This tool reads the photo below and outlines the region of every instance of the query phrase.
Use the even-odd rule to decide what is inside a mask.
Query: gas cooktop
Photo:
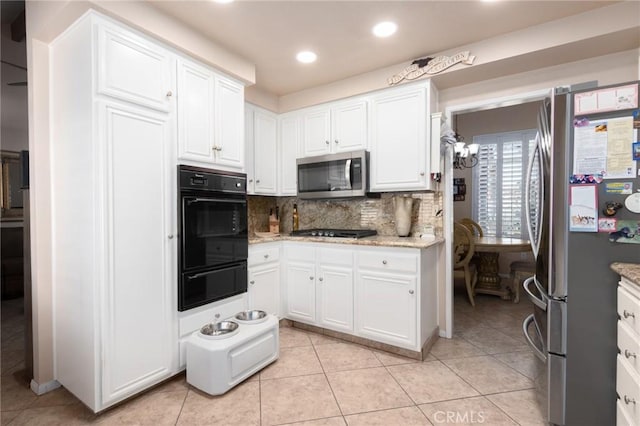
[[[308,229],[304,230],[293,231],[291,234],[293,236],[313,236],[326,237],[349,238],[364,238],[364,237],[377,235],[377,230],[363,229],[354,230],[342,229]]]

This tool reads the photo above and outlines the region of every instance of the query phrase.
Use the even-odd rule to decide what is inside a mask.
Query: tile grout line
[[[413,404],[413,405],[427,421],[428,423],[433,424],[423,411],[419,408],[418,404],[409,394],[399,382],[389,369],[390,366],[383,365],[388,374],[389,374],[396,383],[409,399]],[[406,365],[410,365],[414,363],[409,363]]]
[[[331,392],[337,407],[338,407],[340,414],[345,422],[346,424],[346,418],[345,420],[344,414],[335,394],[335,392],[332,387],[326,372],[323,364],[318,354],[315,346],[309,337],[314,352],[323,372],[325,379],[326,380]]]
[[[179,411],[178,415],[174,424],[174,426],[178,426],[177,425],[180,419],[180,417],[184,408],[185,403],[188,396],[191,391],[188,387],[186,393]]]

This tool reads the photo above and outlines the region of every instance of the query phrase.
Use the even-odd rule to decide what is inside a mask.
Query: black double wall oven
[[[179,221],[180,237],[179,244],[178,311],[184,311],[242,293],[247,292],[247,264],[248,250],[246,174],[218,171],[189,166],[181,165],[178,167],[179,185]]]

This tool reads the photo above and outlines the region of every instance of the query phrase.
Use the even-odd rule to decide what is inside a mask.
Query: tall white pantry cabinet
[[[91,10],[57,38],[50,46],[51,175],[53,244],[54,375],[60,383],[94,411],[100,411],[179,372],[176,251],[177,169],[180,138],[188,135],[207,147],[223,146],[222,154],[213,157],[216,167],[227,165],[226,153],[244,153],[229,145],[242,134],[243,85],[220,77],[240,97],[237,119],[231,129],[219,129],[206,122],[207,129],[191,128],[186,132],[180,126],[190,125],[176,114],[194,95],[210,97],[210,93],[192,93],[185,89],[183,102],[178,102],[176,67],[183,58],[155,41]],[[232,167],[243,168],[243,160],[240,164],[230,163]]]

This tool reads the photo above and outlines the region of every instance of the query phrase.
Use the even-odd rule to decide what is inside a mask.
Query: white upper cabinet
[[[177,94],[178,124],[178,147],[179,159],[191,164],[239,170],[244,169],[244,91],[243,86],[216,73],[208,67],[180,57],[177,62],[178,74]]]
[[[214,101],[215,79],[214,74],[208,69],[181,58],[178,62],[177,82],[178,86],[178,126],[179,158],[209,163],[215,162],[213,141],[214,137]]]
[[[432,98],[430,82],[381,91],[371,97],[371,120],[370,191],[394,191],[431,189],[430,170],[430,129],[429,108]]]
[[[332,152],[339,152],[350,151],[367,148],[367,100],[353,101],[341,102],[334,105],[331,111],[332,121]]]
[[[297,195],[297,171],[296,160],[299,156],[299,151],[301,136],[301,131],[300,114],[296,113],[291,113],[279,116],[279,156],[280,164],[279,169],[280,195]]]
[[[245,152],[247,180],[247,190],[249,194],[268,195],[278,195],[278,160],[277,115],[271,112],[245,102]]]
[[[330,112],[329,108],[322,108],[307,111],[303,113],[304,129],[304,156],[312,156],[325,154],[331,152],[331,135]]]
[[[244,86],[229,79],[217,75],[215,87],[215,124],[214,147],[216,151],[216,164],[237,169],[244,169]]]
[[[97,89],[98,93],[162,111],[169,111],[172,104],[171,98],[174,90],[173,79],[173,60],[169,51],[141,37],[126,30],[106,22],[98,28],[97,81]]]
[[[310,109],[303,112],[304,129],[303,146],[303,155],[306,157],[331,153],[365,149],[367,145],[367,102],[364,98],[333,103],[319,108]]]

